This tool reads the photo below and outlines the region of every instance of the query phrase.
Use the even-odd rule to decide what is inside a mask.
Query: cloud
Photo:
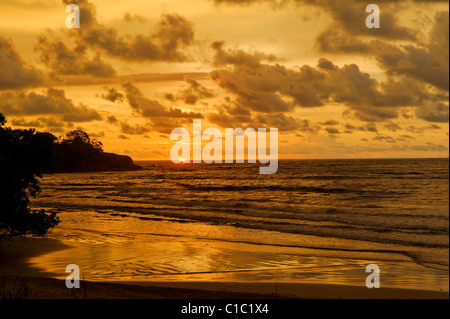
[[[367,122],[390,121],[406,113],[405,108],[414,108],[417,117],[431,122],[439,122],[448,121],[448,104],[441,102],[447,95],[437,95],[436,91],[411,78],[405,78],[397,79],[389,75],[387,80],[380,82],[361,70],[356,64],[350,64],[340,67],[325,59],[319,59],[317,66],[313,67],[306,65],[296,68],[288,68],[279,64],[265,64],[259,59],[257,53],[255,59],[247,66],[240,57],[242,53],[233,49],[226,51],[222,45],[216,49],[228,56],[227,60],[229,64],[220,69],[211,72],[211,77],[222,89],[236,97],[233,107],[227,107],[227,112],[232,115],[232,110],[245,110],[249,112],[270,113],[286,113],[291,112],[296,108],[320,107],[332,104],[340,104],[348,107],[346,114]],[[233,54],[238,55],[232,59]]]
[[[41,94],[38,94],[34,92],[27,93],[21,92],[5,92],[0,95],[0,112],[10,116],[26,116],[49,115],[53,115],[66,122],[87,122],[97,120],[101,120],[101,116],[94,110],[82,104],[76,106],[73,102],[65,96],[64,90],[49,88]]]
[[[107,27],[101,24],[98,20],[95,6],[90,2],[86,0],[63,0],[65,4],[77,4],[80,8],[80,14],[82,18],[81,28],[74,32],[70,33],[77,43],[113,57],[128,61],[134,61],[141,62],[145,61],[162,62],[183,62],[189,60],[183,51],[187,47],[194,44],[194,25],[183,17],[175,13],[162,15],[160,20],[155,26],[153,30],[147,34],[121,35],[117,29]]]
[[[272,128],[278,128],[282,132],[292,131],[303,132],[310,132],[312,133],[318,131],[318,127],[313,125],[309,120],[303,119],[299,119],[286,115],[282,113],[274,114],[268,117],[262,114],[258,114],[256,117],[258,123],[254,125],[259,128],[265,128],[263,127]]]
[[[115,69],[109,64],[103,61],[98,52],[92,57],[89,56],[86,46],[79,45],[72,49],[68,48],[67,45],[60,40],[50,40],[44,36],[39,36],[34,50],[40,54],[40,61],[52,71],[51,75],[55,77],[59,75],[91,75],[96,77],[105,78],[115,77],[116,73]]]
[[[373,44],[376,49],[377,60],[381,63],[383,67],[389,74],[409,76],[421,81],[428,83],[440,89],[448,91],[449,89],[449,79],[448,60],[444,61],[434,55],[429,49],[410,45],[396,46],[378,42]]]
[[[435,124],[431,124],[427,126],[417,127],[413,125],[411,125],[405,128],[406,130],[407,131],[416,134],[422,134],[427,131],[432,131],[441,130],[441,127]]]
[[[191,60],[186,53],[186,48],[195,44],[194,33],[194,25],[183,17],[175,13],[163,14],[153,28],[146,33],[128,34],[121,34],[118,29],[104,26],[98,19],[95,5],[87,0],[62,0],[65,5],[76,4],[80,7],[81,27],[77,29],[66,30],[67,38],[63,40],[59,39],[49,39],[46,35],[39,36],[34,50],[39,53],[41,62],[51,70],[52,77],[72,75],[89,75],[101,78],[110,78],[116,76],[116,69],[104,59],[110,58],[134,62],[183,62]],[[128,22],[137,21],[144,22],[142,16],[125,13],[124,20]]]
[[[192,120],[176,118],[158,117],[159,118],[155,118],[151,119],[152,130],[157,131],[157,132],[170,135],[173,129],[180,127],[182,127],[188,125],[192,125]]]
[[[74,126],[71,123],[67,123],[60,120],[52,117],[48,117],[44,118],[41,117],[37,119],[29,120],[23,118],[19,119],[12,119],[12,125],[18,127],[37,128],[41,128],[54,133],[63,133]]]
[[[170,108],[166,107],[158,101],[145,98],[139,89],[130,83],[123,84],[123,86],[127,100],[134,112],[146,118],[156,118],[160,117],[173,118],[192,119],[197,118],[203,118],[202,114],[193,112],[185,112],[179,109],[175,108]]]
[[[145,125],[131,125],[126,122],[120,122],[121,132],[125,134],[134,135],[143,135],[150,132],[152,129],[150,125],[149,124]]]
[[[101,95],[102,98],[113,103],[117,101],[122,102],[124,101],[124,95],[116,90],[115,88],[107,88],[106,87],[107,93]]]
[[[449,91],[449,15],[447,11],[437,12],[434,18],[433,26],[429,34],[424,38],[417,28],[413,28],[400,25],[399,18],[399,1],[380,0],[378,3],[381,9],[382,25],[381,29],[368,29],[364,22],[368,15],[365,11],[367,4],[357,0],[330,1],[320,0],[293,0],[289,1],[261,0],[214,0],[219,4],[249,5],[255,3],[270,3],[278,6],[293,3],[301,5],[303,10],[310,6],[328,14],[331,18],[331,22],[316,38],[316,48],[323,53],[341,53],[348,54],[354,53],[367,55],[375,58],[389,75],[400,75],[413,78],[431,84],[440,89]],[[419,2],[425,2],[422,0],[417,0],[410,3]],[[444,3],[446,1],[432,1]]]
[[[1,72],[0,81],[0,90],[16,89],[20,89],[39,86],[44,84],[44,78],[41,72],[24,62],[15,48],[12,41],[0,36],[0,68]]]
[[[185,75],[184,80],[188,85],[187,87],[176,94],[169,93],[165,94],[165,99],[171,102],[183,101],[186,104],[191,105],[195,105],[199,102],[206,99],[210,99],[216,96],[215,95],[212,90],[209,89],[204,86],[198,81],[189,75]]]
[[[382,12],[383,22],[383,29],[367,29],[364,23],[368,15],[365,10],[368,3],[363,3],[358,0],[326,1],[328,0],[261,0],[215,0],[216,4],[239,5],[248,5],[258,3],[268,3],[276,7],[284,7],[288,4],[293,3],[299,5],[305,5],[316,9],[320,12],[326,12],[331,18],[330,24],[327,28],[327,31],[333,29],[341,29],[346,33],[363,37],[375,37],[396,40],[414,40],[417,32],[410,28],[401,25],[395,15],[395,9],[391,5],[397,1],[381,0],[377,2],[380,6]],[[310,8],[302,6],[300,10],[310,10]]]
[[[119,123],[118,119],[114,116],[110,116],[108,117],[107,118],[107,122],[108,124],[112,124],[115,125]]]
[[[213,92],[202,85],[197,81],[189,76],[186,76],[185,79],[189,86],[184,90],[182,92],[182,98],[186,104],[194,105],[200,100],[213,98],[214,96]]]
[[[397,130],[402,130],[402,127],[397,123],[392,122],[388,122],[384,127],[389,131],[394,132],[399,131]]]
[[[327,127],[329,128],[325,128],[325,131],[329,134],[336,135],[334,134],[339,134],[341,133],[338,129],[334,128]]]
[[[385,141],[389,143],[394,143],[397,141],[392,137],[390,136],[378,135],[372,138],[374,139],[372,140],[377,141]]]
[[[425,39],[419,41],[413,38],[408,40],[416,40],[410,43],[386,41],[390,39],[373,39],[370,37],[354,37],[354,30],[342,28],[341,25],[345,25],[344,21],[340,21],[341,24],[333,26],[318,35],[316,44],[319,51],[325,53],[361,54],[373,57],[379,62],[381,66],[388,75],[393,75],[409,77],[432,85],[439,89],[449,91],[449,34],[448,32],[449,20],[448,12],[437,12],[434,18],[433,26],[430,32]],[[388,35],[392,29],[385,25],[380,30],[384,35]],[[383,15],[384,25],[387,17]],[[369,32],[373,33],[373,29]]]
[[[236,65],[242,65],[248,68],[258,67],[263,61],[271,62],[275,62],[280,60],[274,55],[268,55],[262,52],[258,51],[248,53],[240,49],[232,49],[224,50],[225,42],[223,41],[215,41],[211,46],[215,53],[212,64],[216,67],[225,66],[229,64]]]
[[[335,126],[340,124],[340,122],[336,120],[329,120],[327,121],[318,123],[321,125],[326,126]]]
[[[226,108],[221,108],[216,112],[209,113],[207,118],[212,123],[218,125],[223,128],[235,128],[240,127],[244,129],[250,127],[257,129],[258,128],[278,128],[280,132],[288,132],[292,131],[297,132],[303,132],[316,133],[320,130],[320,126],[317,125],[306,119],[299,119],[292,116],[289,116],[283,113],[272,114],[268,116],[262,113],[256,113],[252,116],[240,115],[233,115],[228,112]]]
[[[416,116],[430,122],[441,123],[449,123],[449,107],[448,103],[443,103],[439,102],[437,103],[427,103],[424,107],[416,109]]]

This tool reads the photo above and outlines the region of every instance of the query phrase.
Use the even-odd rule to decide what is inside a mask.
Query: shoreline
[[[364,287],[324,284],[279,283],[276,291],[274,283],[191,282],[126,282],[122,283],[112,282],[99,282],[81,281],[80,289],[67,289],[64,280],[49,278],[43,278],[23,277],[24,282],[30,292],[25,299],[85,299],[98,300],[107,299],[118,300],[141,299],[191,300],[208,299],[239,299],[243,300],[250,299],[274,300],[279,299],[296,299],[300,300],[317,299],[325,300],[344,299],[449,299],[449,292],[442,292],[391,288],[369,289]],[[14,291],[13,285],[17,286],[16,277],[6,275],[6,291]]]
[[[192,299],[449,299],[449,292],[394,288],[368,289],[364,287],[325,283],[277,282],[236,282],[216,281],[212,282],[198,281],[81,281],[81,288],[71,290],[66,288],[64,280],[52,278],[57,275],[42,271],[32,266],[29,260],[34,257],[70,248],[62,241],[56,239],[49,238],[45,239],[32,239],[8,241],[2,241],[4,253],[0,257],[0,278],[6,279],[6,290],[11,289],[16,278],[21,278],[32,293],[27,298],[34,299]]]

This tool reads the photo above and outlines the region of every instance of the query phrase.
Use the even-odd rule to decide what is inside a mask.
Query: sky
[[[34,128],[60,136],[74,129],[81,129],[102,142],[105,151],[128,155],[137,160],[168,160],[173,143],[169,135],[175,128],[184,127],[191,131],[194,119],[202,119],[202,128],[279,128],[279,158],[307,159],[318,158],[370,158],[449,157],[449,32],[448,1],[415,1],[374,0],[381,9],[379,30],[366,28],[366,6],[373,2],[358,0],[329,1],[321,0],[164,0],[0,0],[0,112],[7,116],[8,125],[21,129]],[[66,25],[68,3],[80,6],[80,28],[68,29]]]

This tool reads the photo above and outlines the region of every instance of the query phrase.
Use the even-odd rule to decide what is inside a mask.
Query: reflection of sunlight
[[[180,158],[179,160],[179,164],[184,164],[186,161],[186,159],[184,158]]]
[[[174,223],[171,218],[163,221],[147,220],[144,224],[140,219],[115,216],[106,219],[104,214],[89,212],[61,212],[61,216],[65,222],[65,228],[58,228],[53,231],[51,236],[70,246],[66,249],[47,253],[30,259],[30,263],[34,269],[52,274],[57,279],[66,279],[65,267],[76,259],[76,264],[82,269],[86,279],[93,281],[158,281],[253,282],[281,282],[343,285],[358,286],[365,277],[366,260],[377,260],[377,264],[388,274],[384,278],[384,286],[390,287],[448,291],[448,272],[430,272],[410,262],[408,258],[394,254],[388,256],[386,262],[377,259],[378,253],[366,253],[362,260],[359,252],[350,252],[344,255],[340,252],[323,251],[299,247],[295,247],[295,243],[302,242],[308,245],[308,237],[296,235],[249,229],[239,229],[230,226],[193,223]],[[278,242],[286,243],[287,247],[270,244]],[[266,244],[256,246],[250,242]]]

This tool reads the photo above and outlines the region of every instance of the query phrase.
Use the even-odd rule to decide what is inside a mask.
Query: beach
[[[57,279],[50,277],[58,274],[42,273],[29,262],[33,259],[52,252],[66,250],[68,246],[57,240],[45,239],[29,239],[3,242],[3,253],[0,257],[0,273],[6,281],[6,291],[14,291],[14,288],[22,279],[30,291],[26,298],[31,299],[402,299],[449,299],[449,292],[409,289],[400,289],[392,288],[368,289],[362,286],[354,286],[334,284],[316,284],[295,282],[230,282],[222,281],[218,282],[198,281],[183,281],[99,282],[81,281],[80,289],[67,289],[64,279]]]

